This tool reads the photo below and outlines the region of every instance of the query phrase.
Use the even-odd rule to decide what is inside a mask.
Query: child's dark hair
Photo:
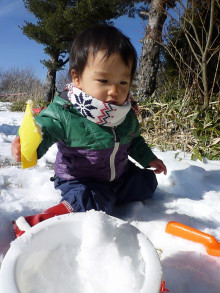
[[[77,36],[72,45],[69,58],[69,77],[71,77],[71,71],[75,70],[79,76],[81,76],[85,68],[88,58],[90,51],[94,56],[101,50],[106,50],[105,58],[109,57],[113,54],[120,54],[124,63],[128,66],[130,61],[132,61],[131,80],[133,80],[137,65],[137,54],[135,49],[131,43],[128,37],[123,34],[116,28],[112,26],[101,25],[87,29]]]

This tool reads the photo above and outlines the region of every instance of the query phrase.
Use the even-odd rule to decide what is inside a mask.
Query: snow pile
[[[16,259],[16,275],[19,289],[23,293],[43,292],[52,293],[69,292],[69,287],[73,292],[110,293],[144,293],[149,290],[152,293],[159,293],[161,284],[162,274],[161,267],[158,255],[154,247],[144,234],[134,227],[123,221],[100,212],[92,211],[85,213],[71,214],[57,217],[41,223],[13,242],[11,248],[6,256],[2,266],[2,274],[6,275],[10,270],[10,263]],[[7,291],[5,287],[1,290]],[[4,276],[1,276],[4,283]]]
[[[220,242],[220,161],[192,161],[189,154],[179,153],[172,151],[164,152],[154,149],[155,154],[164,161],[168,169],[167,177],[162,174],[157,176],[159,184],[158,188],[153,199],[142,202],[136,202],[118,207],[115,211],[114,216],[128,222],[136,227],[148,237],[155,247],[161,251],[161,260],[163,275],[166,282],[166,286],[172,293],[180,293],[184,292],[191,293],[218,293],[220,286],[220,257],[207,255],[205,246],[170,235],[165,232],[166,224],[170,221],[177,221],[210,234],[211,234]],[[59,202],[61,198],[60,193],[53,188],[53,183],[49,180],[53,173],[52,168],[56,153],[56,146],[51,147],[45,157],[40,160],[35,168],[22,170],[19,165],[15,164],[10,154],[10,144],[23,117],[22,113],[10,113],[3,102],[0,113],[0,260],[3,259],[10,246],[10,242],[15,240],[11,226],[11,221],[19,217],[36,213],[42,211]],[[116,233],[113,225],[110,229],[104,221],[96,222],[95,215],[91,214],[90,223],[86,224],[83,231],[85,239],[89,239],[91,243],[85,242],[80,251],[71,252],[82,266],[78,268],[77,280],[86,285],[86,291],[77,291],[89,293],[89,285],[85,282],[87,274],[93,274],[94,279],[104,288],[106,284],[114,288],[115,284],[111,284],[112,281],[104,278],[102,272],[109,270],[117,276],[119,260],[126,272],[118,279],[130,285],[134,279],[138,280],[137,273],[137,267],[130,261],[138,258],[135,256],[137,245],[134,250],[130,250],[129,242],[127,246],[129,258],[122,257],[118,248],[118,252],[114,242],[106,248],[106,235],[103,231],[107,231]],[[57,253],[59,257],[53,260],[53,267],[61,267],[62,253],[67,247],[58,249]],[[101,249],[103,253],[103,261],[97,262],[95,256],[99,255]],[[132,229],[126,232],[134,237],[134,243],[139,242],[138,237],[133,235]],[[97,266],[101,273],[96,275],[92,268]],[[88,260],[87,254],[90,249],[94,252]],[[49,271],[44,266],[45,271],[49,276]],[[91,229],[96,226],[96,233]],[[60,278],[61,270],[56,277]],[[84,264],[88,265],[86,272]],[[109,261],[109,266],[105,263]]]

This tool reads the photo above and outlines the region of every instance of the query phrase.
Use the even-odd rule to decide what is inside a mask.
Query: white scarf
[[[110,103],[106,103],[95,98],[87,94],[81,90],[75,87],[73,83],[66,84],[66,88],[68,91],[67,95],[70,101],[73,105],[84,117],[93,122],[100,125],[104,126],[113,127],[121,124],[124,120],[131,107],[130,95],[122,105],[118,106]]]

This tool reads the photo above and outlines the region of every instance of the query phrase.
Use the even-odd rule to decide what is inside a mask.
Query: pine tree
[[[135,9],[134,4],[141,1],[117,0],[104,0],[100,1],[94,0],[23,0],[26,9],[36,17],[36,23],[26,22],[21,28],[25,35],[39,43],[44,45],[44,52],[49,55],[49,60],[42,60],[41,62],[48,68],[47,77],[45,85],[45,100],[49,102],[53,99],[55,91],[56,72],[62,68],[68,61],[68,53],[73,40],[79,32],[88,27],[97,24],[109,24],[111,19],[115,19],[123,14],[128,14],[133,17]]]

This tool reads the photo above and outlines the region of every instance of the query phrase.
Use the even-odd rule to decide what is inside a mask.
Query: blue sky
[[[36,75],[43,80],[45,81],[47,69],[39,61],[43,59],[48,59],[48,55],[44,54],[44,47],[33,40],[31,40],[22,33],[18,26],[24,25],[24,20],[29,21],[34,21],[34,16],[28,13],[23,4],[23,0],[1,0],[0,17],[0,34],[1,38],[0,45],[0,69],[7,70],[13,68],[21,68],[19,69],[31,68]],[[121,29],[123,33],[127,35],[130,39],[140,56],[142,46],[139,41],[144,35],[144,23],[138,16],[134,19],[123,16],[119,19],[115,20],[115,26]]]

